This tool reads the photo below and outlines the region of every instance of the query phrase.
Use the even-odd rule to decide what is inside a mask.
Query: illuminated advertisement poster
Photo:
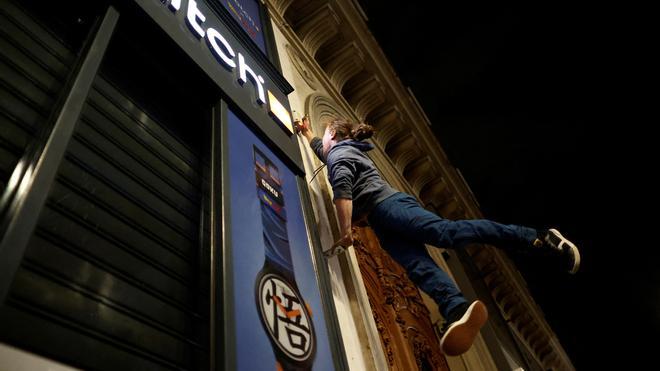
[[[234,302],[236,365],[237,370],[334,370],[320,294],[307,234],[296,176],[239,118],[229,111],[227,120],[229,168],[230,219],[232,276],[231,278]]]
[[[266,49],[259,6],[256,0],[219,0],[222,4],[237,21],[250,37],[264,53],[266,53]]]

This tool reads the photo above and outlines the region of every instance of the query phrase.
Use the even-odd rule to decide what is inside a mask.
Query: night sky
[[[433,130],[453,165],[460,169],[476,196],[486,218],[509,224],[520,224],[540,228],[556,227],[580,248],[583,259],[581,271],[573,277],[536,259],[512,256],[528,284],[531,292],[577,369],[592,369],[598,364],[613,366],[627,357],[638,360],[635,338],[620,336],[645,331],[652,336],[660,335],[660,275],[656,266],[657,254],[642,237],[632,246],[631,234],[640,236],[630,220],[640,217],[630,207],[641,188],[634,184],[632,163],[627,156],[634,147],[627,138],[632,129],[630,121],[613,122],[614,111],[619,105],[610,93],[617,78],[613,32],[618,18],[602,17],[597,8],[573,4],[564,6],[554,2],[543,5],[504,5],[499,2],[483,4],[447,2],[436,3],[408,2],[385,3],[377,0],[359,0],[369,19],[368,25],[405,85],[411,87],[431,121]]]

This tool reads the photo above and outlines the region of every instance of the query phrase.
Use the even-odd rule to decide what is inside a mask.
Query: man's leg
[[[384,229],[410,240],[420,243],[424,243],[446,248],[459,248],[472,243],[487,243],[501,248],[522,249],[531,248],[539,233],[535,229],[514,225],[506,225],[487,220],[463,220],[455,221],[444,219],[425,209],[411,196],[401,193],[385,200],[375,208],[370,216],[370,222],[376,222]]]
[[[445,325],[443,335],[440,340],[441,351],[445,354],[452,356],[457,356],[467,351],[473,343],[481,328],[487,321],[488,313],[484,304],[479,301],[468,303],[449,275],[445,272],[432,260],[423,244],[400,239],[396,236],[385,231],[377,226],[372,225],[378,237],[382,247],[405,269],[409,278],[420,288],[432,297],[437,304],[445,321]]]
[[[564,237],[555,229],[539,231],[532,228],[516,225],[506,225],[488,220],[465,220],[453,221],[444,219],[422,207],[415,198],[404,193],[400,193],[385,200],[372,211],[369,218],[371,222],[375,222],[381,225],[384,229],[410,240],[447,248],[459,248],[472,243],[485,243],[510,251],[522,253],[538,253],[549,258],[572,274],[577,273],[581,262],[579,250],[576,245]]]
[[[428,254],[424,245],[407,240],[403,240],[372,225],[378,237],[382,248],[389,253],[392,258],[404,268],[412,282],[429,295],[438,304],[440,311],[444,318],[448,318],[448,313],[460,305],[466,303],[466,300],[449,275],[440,268],[432,259]]]

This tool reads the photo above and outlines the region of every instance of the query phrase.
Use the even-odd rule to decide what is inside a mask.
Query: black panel
[[[19,160],[23,155],[28,145],[33,142],[39,131],[47,124],[47,120],[72,64],[75,60],[74,52],[63,45],[63,40],[53,36],[43,24],[26,13],[22,7],[10,1],[1,1],[0,6],[0,186],[0,191],[4,191],[10,177]]]
[[[211,105],[220,95],[193,64],[164,36],[123,14],[69,146],[5,305],[0,310],[0,340],[81,368],[111,370],[208,369],[209,295],[208,202]],[[2,2],[0,29],[0,172],[3,187],[22,152],[48,114],[77,55],[70,51],[80,40],[73,38],[53,19],[46,25],[28,27],[33,34],[27,34],[22,26],[40,17],[16,10],[16,6]],[[9,11],[21,13],[10,19]]]

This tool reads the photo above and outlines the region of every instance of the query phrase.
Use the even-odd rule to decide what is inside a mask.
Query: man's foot
[[[579,251],[576,245],[564,237],[555,229],[550,229],[540,236],[541,245],[539,244],[541,248],[543,248],[560,257],[564,265],[568,270],[570,274],[575,274],[579,269],[581,260]]]
[[[440,341],[441,352],[449,356],[457,356],[466,352],[472,345],[481,328],[486,322],[488,318],[488,313],[486,307],[482,302],[477,300],[469,305],[466,303],[456,308],[449,313],[446,322],[448,326]]]

